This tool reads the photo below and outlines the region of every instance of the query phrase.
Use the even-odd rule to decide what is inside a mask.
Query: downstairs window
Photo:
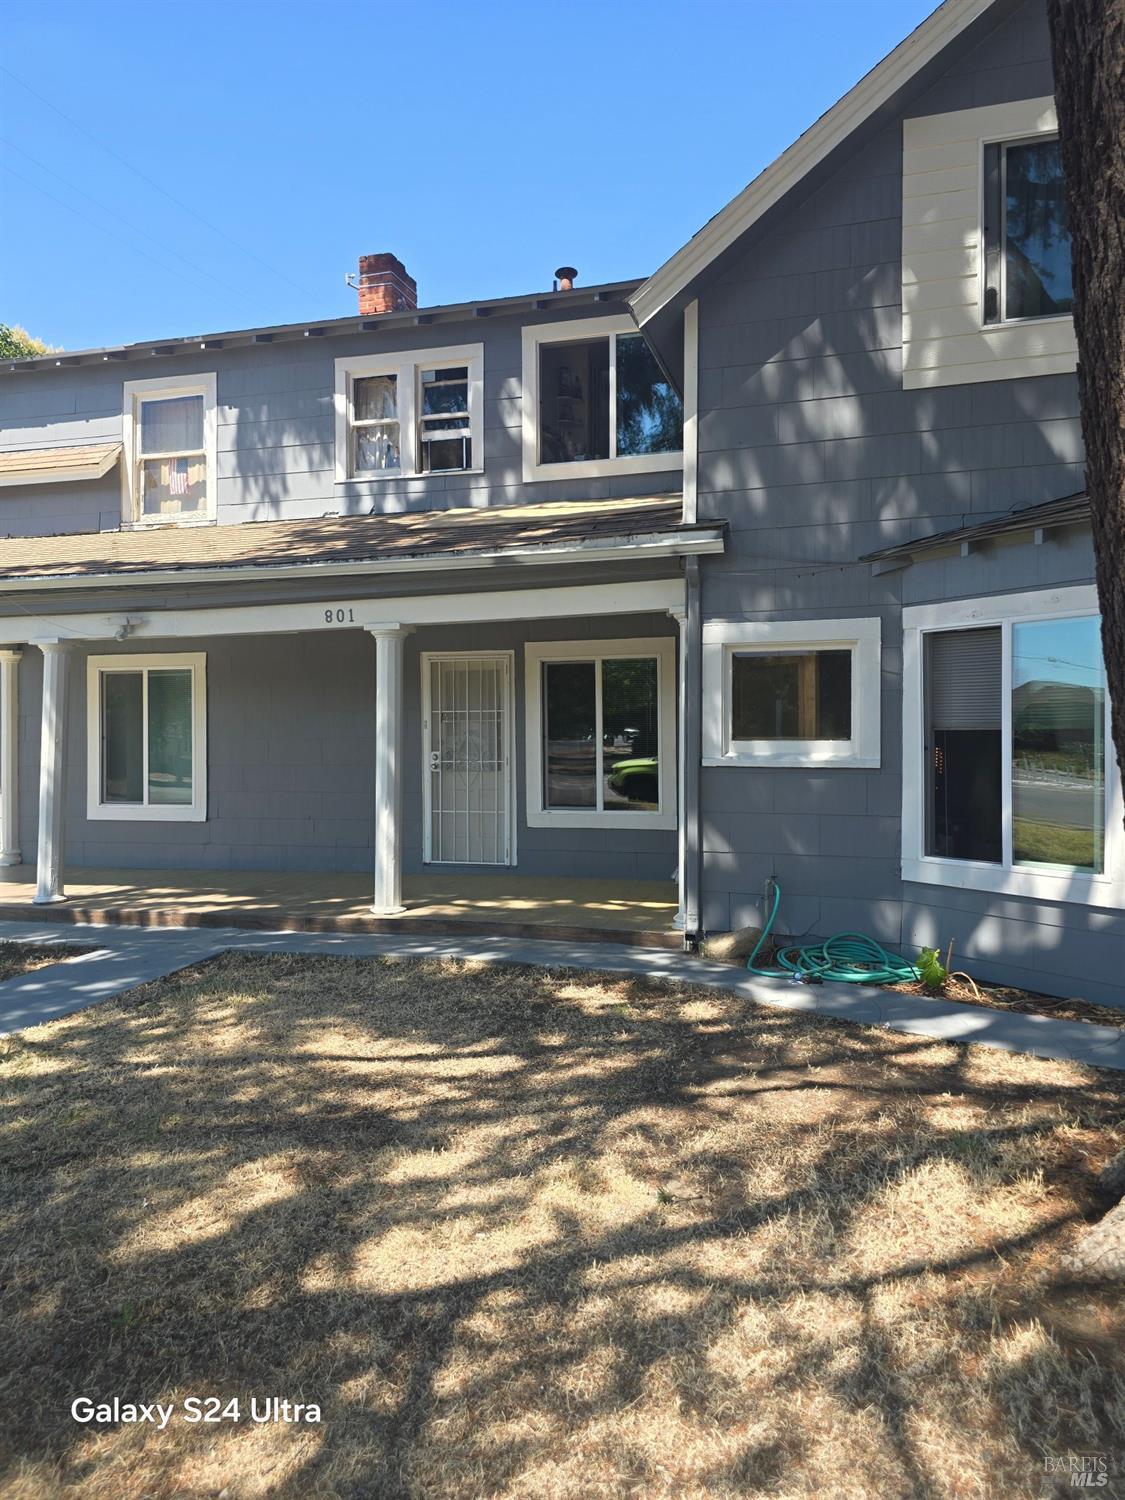
[[[204,821],[206,813],[205,772],[205,656],[194,654],[92,657],[88,661],[88,818]]]
[[[1078,585],[1050,591],[904,609],[903,878],[907,880],[1117,907],[1125,905],[1125,848],[1120,781],[1110,746],[1104,664],[1094,588]]]

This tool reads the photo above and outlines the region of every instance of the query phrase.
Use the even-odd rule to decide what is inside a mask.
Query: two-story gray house
[[[0,377],[0,842],[8,866],[34,861],[37,903],[66,901],[66,873],[84,868],[335,873],[374,869],[372,912],[383,919],[402,911],[404,874],[502,875],[529,891],[537,880],[674,881],[684,938],[761,921],[768,880],[781,883],[780,927],[797,935],[860,928],[901,949],[953,939],[959,961],[983,976],[1120,1004],[1125,938],[1125,825],[1109,730],[1078,417],[1067,227],[1043,0],[949,0],[647,281],[583,288],[564,267],[552,291],[456,306],[424,306],[395,256],[364,257],[355,317],[16,360]]]

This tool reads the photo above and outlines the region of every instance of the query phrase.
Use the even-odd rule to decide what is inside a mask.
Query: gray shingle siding
[[[883,623],[882,765],[879,771],[705,768],[702,775],[703,907],[709,929],[760,922],[767,876],[781,880],[783,930],[804,934],[858,927],[908,948],[953,937],[960,960],[987,978],[1009,973],[1041,988],[1122,1000],[1117,980],[1125,922],[1120,914],[1060,903],[1042,929],[1036,923],[1040,903],[932,887],[904,886],[900,878],[901,754],[901,604],[1093,581],[1089,531],[1078,527],[1049,535],[1043,546],[1006,544],[876,577],[855,559],[880,546],[1081,489],[1083,456],[1075,378],[1069,374],[904,392],[901,379],[901,118],[893,121],[700,294],[699,515],[730,520],[729,551],[702,568],[704,618],[784,619],[879,614]],[[1044,5],[1029,0],[908,107],[911,116],[1052,93]]]
[[[680,488],[681,470],[592,480],[523,484],[521,436],[521,329],[526,323],[566,321],[566,310],[555,307],[538,319],[507,316],[281,344],[246,346],[175,357],[6,375],[0,383],[0,446],[9,449],[120,439],[124,381],[214,371],[217,379],[217,501],[219,522],[297,518],[339,511],[344,514],[601,499],[668,492]],[[338,485],[335,480],[334,361],[349,356],[480,343],[484,348],[484,467],[481,473]],[[0,490],[0,534],[40,534],[117,528],[121,520],[120,478],[116,468],[104,481]],[[584,318],[623,312],[621,305],[582,302],[571,315]]]

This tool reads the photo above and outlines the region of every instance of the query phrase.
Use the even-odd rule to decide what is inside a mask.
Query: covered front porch
[[[382,931],[449,932],[467,924],[499,936],[628,942],[633,945],[679,947],[683,936],[674,925],[678,908],[677,882],[567,878],[520,878],[447,872],[403,876],[401,911],[391,918],[373,914],[371,878],[365,874],[245,871],[71,869],[65,873],[66,903],[36,904],[36,870],[23,864],[0,870],[0,920],[51,920],[143,926],[243,927],[283,931],[352,932]]]

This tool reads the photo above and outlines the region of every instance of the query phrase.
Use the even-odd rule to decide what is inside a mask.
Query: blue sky
[[[417,279],[422,303],[452,302],[547,288],[556,265],[573,263],[585,284],[648,274],[926,16],[935,0],[568,0],[558,4],[429,0],[425,4],[287,3],[66,0],[50,5],[8,0],[0,72],[0,317],[68,349],[351,313],[355,298],[342,279],[363,252],[393,250]]]

